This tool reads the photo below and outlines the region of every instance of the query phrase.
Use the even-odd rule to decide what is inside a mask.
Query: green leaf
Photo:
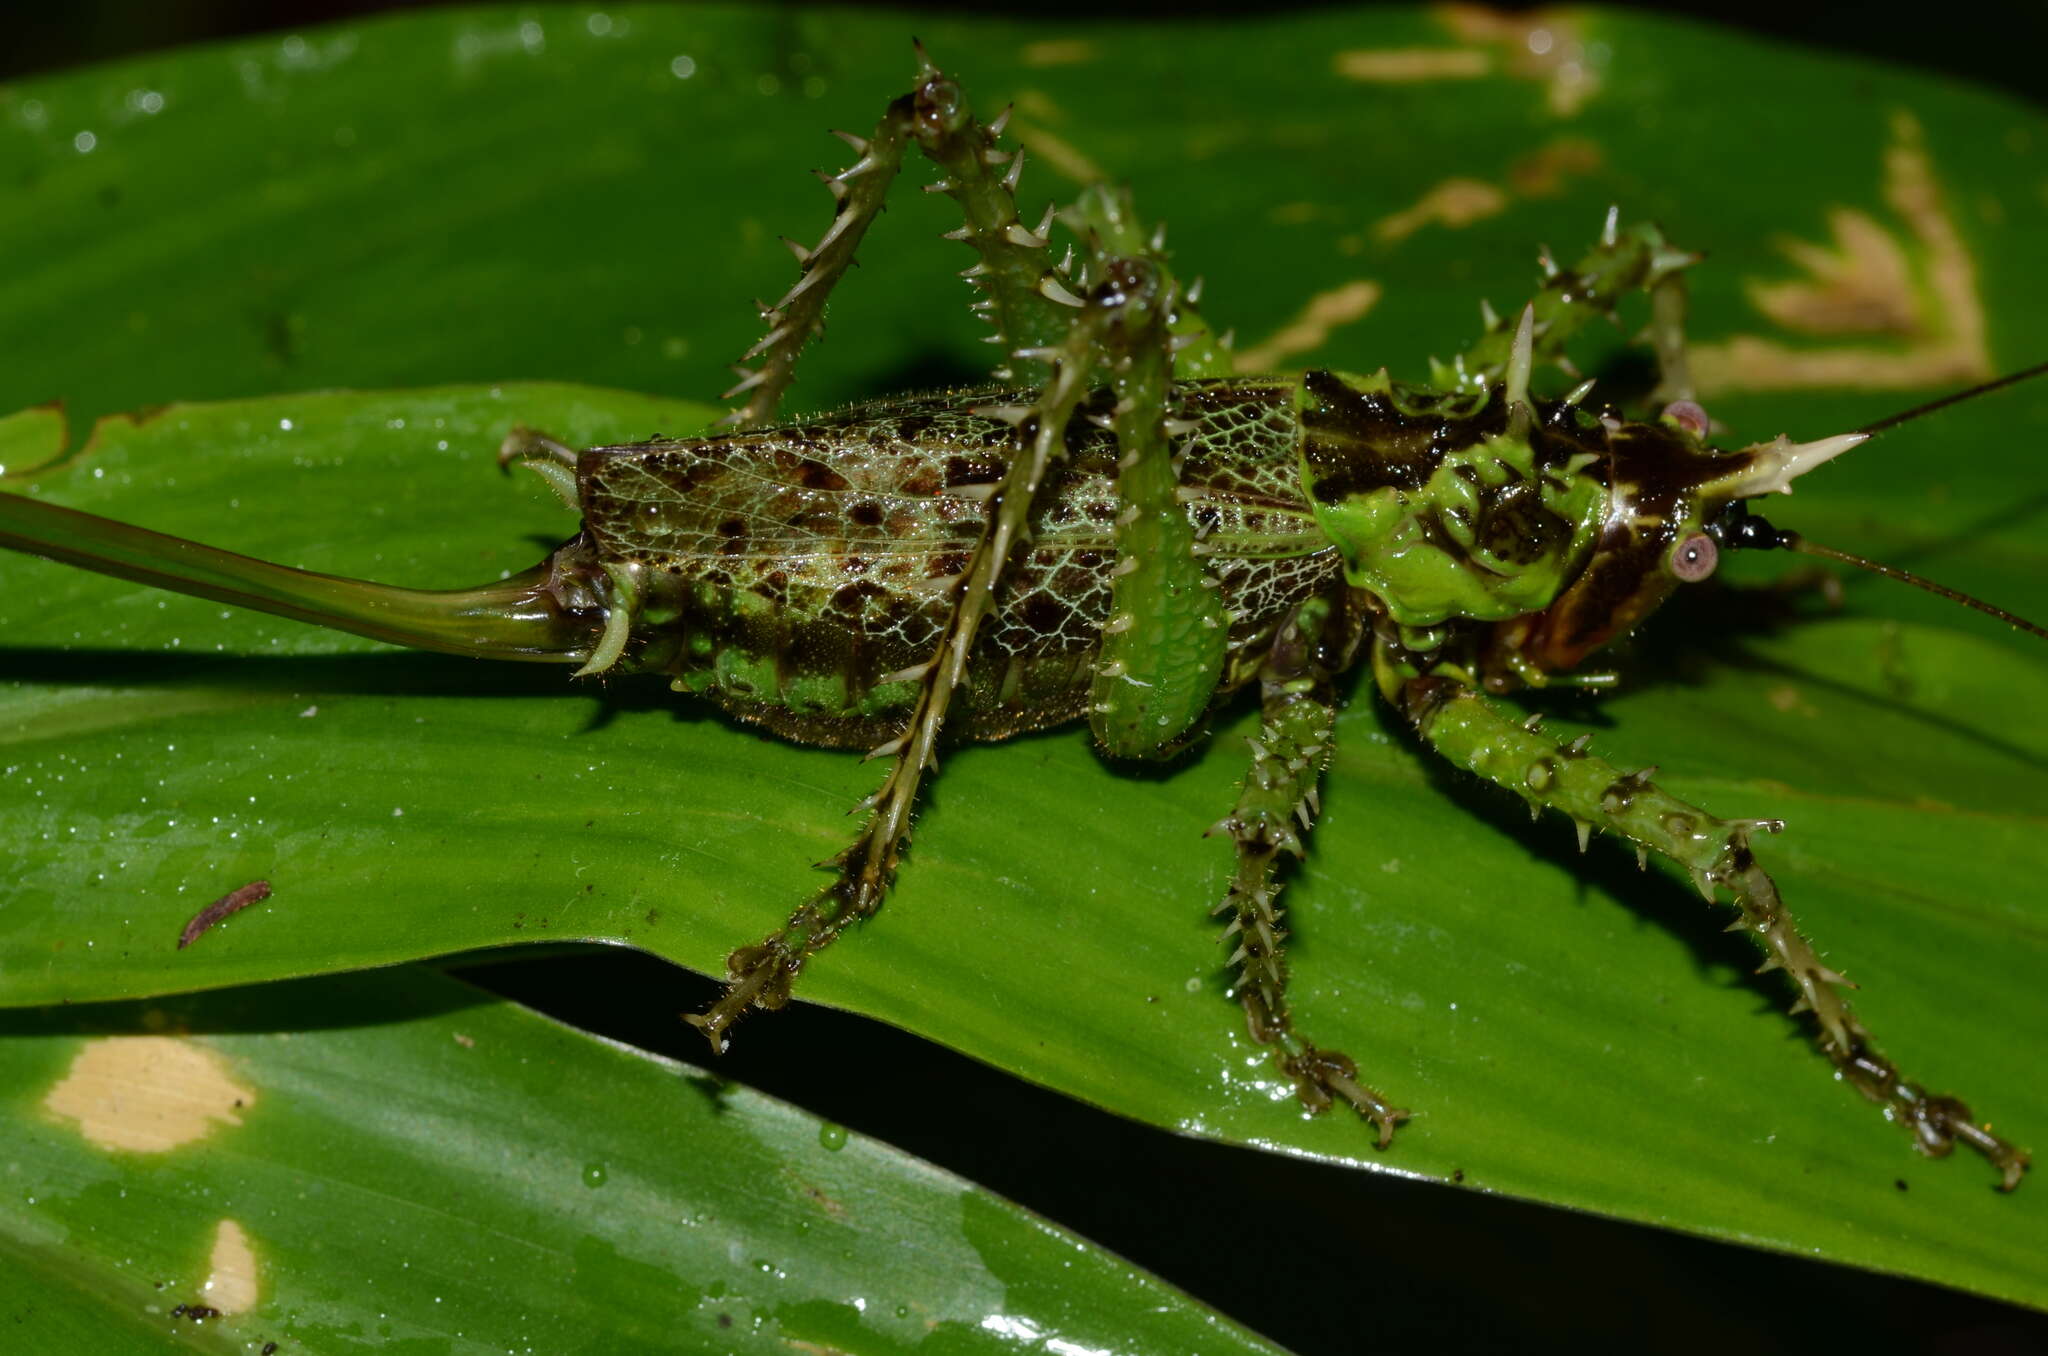
[[[163,1350],[169,1336],[197,1350],[253,1350],[265,1341],[307,1350],[436,1343],[435,1349],[669,1351],[1015,1351],[1021,1338],[1066,1343],[1074,1350],[1274,1351],[1141,1272],[1006,1202],[906,1155],[741,1087],[587,1037],[435,974],[409,968],[95,1010],[82,1031],[72,1012],[10,1013],[0,1027],[0,1101],[10,1116],[10,1207],[0,1214],[0,1306],[23,1349]]]
[[[492,480],[488,456],[515,419],[582,441],[684,431],[704,410],[575,386],[251,398],[300,388],[549,379],[707,395],[757,331],[745,302],[791,276],[777,236],[822,230],[827,200],[799,171],[836,154],[824,125],[862,126],[910,77],[902,21],[827,11],[425,14],[113,67],[18,88],[0,116],[0,176],[24,187],[0,229],[0,259],[34,264],[0,281],[0,410],[65,396],[76,416],[234,396],[102,428],[92,449],[33,479],[44,497],[291,563],[431,587],[478,582],[526,565],[572,526],[539,489]],[[1420,1115],[1382,1155],[1355,1121],[1302,1119],[1228,1006],[1211,922],[1228,854],[1198,833],[1229,805],[1249,718],[1235,713],[1200,755],[1160,776],[1105,768],[1075,731],[953,754],[886,915],[813,966],[800,992],[894,1022],[1061,1091],[1183,1131],[1465,1184],[2048,1304],[2039,1184],[1999,1198],[1979,1162],[1926,1163],[1829,1074],[1691,887],[1571,835],[1421,759],[1363,685],[1346,715],[1313,854],[1291,888],[1301,1024]],[[1541,59],[1513,27],[1373,9],[1180,30],[920,22],[920,33],[987,111],[1015,100],[1029,203],[1070,194],[1091,168],[1131,181],[1216,320],[1257,348],[1318,297],[1379,299],[1364,316],[1271,361],[1417,373],[1473,330],[1481,295],[1504,310],[1532,287],[1534,246],[1579,249],[1611,201],[1709,255],[1693,289],[1709,409],[1740,439],[1832,433],[2048,351],[2041,114],[1973,89],[1627,15],[1570,19]],[[0,997],[17,1004],[143,995],[375,964],[509,941],[616,940],[710,971],[799,900],[876,774],[851,756],[774,744],[638,684],[569,688],[558,673],[413,656],[23,562],[7,564],[0,702]],[[1769,630],[1754,599],[1673,604],[1649,629],[1624,696],[1563,707],[1608,755],[1727,815],[1783,815],[1792,827],[1760,850],[1887,1050],[1934,1090],[1955,1090],[2021,1142],[2047,1135],[2044,893],[2048,670],[1999,626],[1886,583],[1852,580],[1842,616]],[[1889,434],[1804,483],[1778,521],[2039,615],[2048,608],[2039,465],[2048,394],[2036,385]],[[869,240],[794,397],[805,408],[977,371],[943,207],[909,192]],[[256,877],[277,892],[181,953],[171,943],[200,905]],[[0,449],[48,445],[48,415],[0,427]]]

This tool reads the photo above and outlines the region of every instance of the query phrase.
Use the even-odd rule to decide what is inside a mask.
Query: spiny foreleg
[[[1390,1143],[1395,1127],[1410,1115],[1358,1080],[1355,1063],[1340,1052],[1321,1049],[1295,1032],[1289,1006],[1278,871],[1282,854],[1299,857],[1319,806],[1319,781],[1332,753],[1335,709],[1331,669],[1323,654],[1335,609],[1327,597],[1305,602],[1279,631],[1261,669],[1263,727],[1251,744],[1253,759],[1235,809],[1210,830],[1234,839],[1237,867],[1225,897],[1212,912],[1230,915],[1225,938],[1237,943],[1228,963],[1238,968],[1233,992],[1244,1011],[1252,1039],[1275,1047],[1279,1062],[1310,1112],[1321,1112],[1340,1096],[1375,1124],[1382,1149]]]
[[[1455,763],[1524,798],[1533,810],[1551,806],[1572,817],[1584,842],[1594,828],[1624,836],[1644,851],[1659,853],[1686,869],[1707,900],[1726,888],[1741,913],[1729,929],[1749,934],[1766,956],[1759,973],[1782,969],[1799,992],[1792,1012],[1814,1014],[1817,1044],[1846,1080],[1912,1132],[1918,1149],[1934,1157],[1948,1154],[1958,1140],[1981,1152],[1998,1168],[2006,1191],[2017,1185],[2028,1164],[2028,1155],[1978,1123],[1962,1101],[1930,1093],[1904,1075],[1876,1046],[1839,991],[1847,981],[1823,963],[1787,913],[1774,883],[1756,862],[1748,844],[1752,831],[1781,829],[1777,821],[1727,821],[1669,795],[1651,782],[1649,769],[1628,775],[1585,751],[1586,737],[1561,747],[1529,723],[1518,723],[1469,688],[1443,677],[1389,680],[1383,671],[1382,688],[1390,688],[1424,740]]]
[[[1177,426],[1166,414],[1173,381],[1166,321],[1176,301],[1149,260],[1106,259],[1098,265],[1098,294],[1118,296],[1108,368],[1116,403],[1108,419],[1119,451],[1117,487],[1122,506],[1115,524],[1116,563],[1112,568],[1112,598],[1091,690],[1091,728],[1104,751],[1116,757],[1159,757],[1182,745],[1209,709],[1222,675],[1231,619],[1221,600],[1220,587],[1200,559],[1168,440]]]
[[[1106,296],[1079,302],[1063,344],[1035,355],[1052,374],[1033,404],[984,411],[1012,422],[1019,431],[1010,464],[988,499],[984,526],[963,572],[953,580],[949,618],[932,658],[882,681],[917,681],[920,691],[902,735],[874,749],[869,757],[890,759],[890,770],[879,789],[862,804],[869,817],[854,843],[825,865],[835,879],[798,909],[781,929],[760,943],[738,949],[728,956],[729,990],[707,1013],[685,1018],[705,1032],[715,1049],[723,1049],[725,1031],[750,1005],[775,1009],[787,1001],[791,985],[809,958],[881,906],[908,840],[911,813],[924,772],[931,766],[953,694],[962,685],[979,626],[993,607],[1009,557],[1025,536],[1032,503],[1055,460],[1065,455],[1066,434],[1121,298]]]
[[[1561,268],[1546,252],[1539,258],[1543,273],[1542,289],[1524,310],[1533,338],[1533,364],[1555,366],[1574,378],[1578,376],[1565,351],[1570,339],[1595,320],[1615,317],[1623,298],[1637,289],[1649,293],[1652,311],[1648,335],[1660,369],[1657,398],[1667,401],[1693,398],[1684,338],[1686,299],[1683,273],[1699,256],[1670,246],[1656,226],[1644,222],[1621,228],[1616,211],[1610,209],[1597,244],[1570,269]],[[1435,385],[1471,390],[1506,381],[1513,387],[1520,312],[1504,317],[1482,303],[1483,334],[1448,364],[1432,361],[1432,380]],[[1574,394],[1582,399],[1590,384]],[[1519,375],[1526,386],[1526,366]]]
[[[1081,240],[1082,254],[1078,262],[1063,261],[1062,268],[1083,288],[1103,276],[1110,259],[1142,259],[1155,270],[1162,295],[1170,299],[1164,318],[1169,340],[1173,380],[1188,381],[1232,375],[1237,369],[1226,339],[1219,339],[1198,309],[1201,280],[1183,286],[1171,269],[1165,249],[1165,229],[1162,225],[1148,233],[1137,215],[1129,187],[1096,182],[1083,190],[1074,204],[1060,213],[1058,218]]]
[[[1016,191],[1024,165],[1023,149],[1003,150],[996,144],[1008,111],[986,126],[972,116],[961,87],[937,69],[919,45],[920,83],[914,95],[913,131],[920,149],[942,170],[942,177],[927,188],[953,198],[963,211],[963,225],[945,236],[971,245],[980,258],[962,274],[984,295],[972,308],[995,328],[986,341],[1000,346],[1007,359],[993,374],[996,381],[1036,384],[1050,379],[1046,356],[1067,336],[1080,290],[1051,257],[1048,238],[1055,214],[1049,206],[1035,228],[1025,226],[1017,208]]]

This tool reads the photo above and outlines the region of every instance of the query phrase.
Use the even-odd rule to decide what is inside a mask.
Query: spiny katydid
[[[1378,374],[1241,375],[1124,197],[1092,189],[1063,217],[1079,252],[1052,256],[1053,213],[1028,226],[1015,207],[1022,157],[970,114],[960,88],[923,58],[916,89],[890,106],[848,170],[825,177],[839,210],[815,247],[792,246],[802,269],[728,396],[745,396],[728,433],[577,451],[541,433],[515,431],[500,459],[532,467],[583,517],[583,531],[531,571],[483,589],[434,595],[306,575],[10,496],[0,506],[0,545],[427,649],[575,662],[580,675],[654,673],[792,741],[866,749],[889,764],[860,834],[782,929],[731,954],[728,994],[697,1022],[716,1048],[749,1007],[780,1007],[810,959],[881,905],[901,862],[918,790],[943,735],[991,740],[1084,717],[1110,757],[1159,758],[1188,744],[1228,696],[1256,687],[1263,717],[1238,803],[1211,828],[1235,844],[1236,870],[1220,904],[1239,1004],[1311,1110],[1349,1102],[1388,1145],[1407,1112],[1371,1087],[1349,1058],[1297,1031],[1288,1000],[1277,867],[1305,850],[1331,748],[1338,676],[1359,663],[1424,744],[1528,802],[1676,861],[1710,900],[1727,891],[1771,969],[1784,969],[1837,1070],[1935,1155],[1962,1139],[2017,1185],[2028,1158],[1951,1098],[1929,1094],[1877,1050],[1751,853],[1749,838],[1777,821],[1720,819],[1504,711],[1492,698],[1519,688],[1605,681],[1578,665],[1649,615],[1681,583],[1708,578],[1724,549],[1804,545],[1746,507],[1895,421],[1816,441],[1715,449],[1688,379],[1682,328],[1684,251],[1611,213],[1597,243],[1570,269],[1548,262],[1537,298],[1415,386]],[[770,426],[802,351],[912,144],[938,164],[977,260],[967,272],[1007,357],[991,388],[877,402],[798,423]],[[1589,382],[1547,399],[1534,386],[1580,328],[1647,292],[1660,379],[1655,420],[1632,422],[1591,403]]]

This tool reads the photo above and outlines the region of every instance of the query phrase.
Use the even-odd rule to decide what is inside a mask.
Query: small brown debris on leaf
[[[185,925],[177,942],[177,949],[185,949],[200,936],[225,918],[251,905],[265,901],[271,896],[272,889],[268,881],[258,880],[231,891],[196,913]]]

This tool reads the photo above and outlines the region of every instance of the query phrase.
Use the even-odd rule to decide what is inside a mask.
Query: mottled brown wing
[[[979,401],[954,395],[913,398],[860,408],[813,423],[722,436],[590,449],[578,460],[586,527],[602,556],[739,583],[771,572],[782,586],[838,588],[851,574],[890,590],[950,578],[963,569],[984,525],[987,491],[1001,478],[1015,431],[1006,423],[975,413]],[[1329,548],[1298,490],[1291,405],[1277,392],[1242,384],[1188,393],[1195,422],[1182,497],[1229,593],[1289,592],[1295,575],[1322,569],[1306,559]],[[1076,616],[1075,644],[1098,619],[1095,595],[1114,556],[1114,449],[1106,434],[1081,423],[1035,521],[1031,549],[1012,572],[1009,603],[1033,606],[1038,630],[1048,628],[1053,598]],[[1023,397],[989,393],[979,399],[998,405]]]

